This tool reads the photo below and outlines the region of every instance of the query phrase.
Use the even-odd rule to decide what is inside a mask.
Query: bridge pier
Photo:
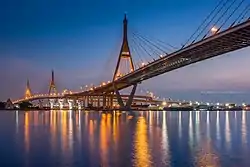
[[[125,106],[119,91],[117,89],[115,85],[112,86],[114,86],[115,94],[116,92],[117,101],[119,105],[119,109],[121,110],[130,111],[131,109],[131,104],[132,106],[134,96],[136,91],[137,85],[138,84],[134,84],[131,92],[126,103],[126,104]]]
[[[85,96],[84,103],[84,108],[87,108],[88,103],[87,102],[87,96]]]
[[[107,95],[103,94],[103,108],[106,108],[106,96]]]
[[[78,100],[77,102],[79,111],[80,110],[82,109],[85,108],[85,99],[81,100]]]
[[[51,108],[53,111],[55,103],[55,99],[49,99],[50,106],[50,110]]]
[[[64,100],[63,99],[59,99],[58,101],[59,105],[59,109],[62,110],[64,107]]]
[[[100,96],[98,94],[97,99],[97,107],[100,108]]]
[[[67,101],[69,106],[69,110],[72,110],[74,106],[74,100],[68,99]]]
[[[85,108],[86,107],[85,103],[86,105],[86,96],[83,96],[82,103],[82,107]]]
[[[93,96],[90,96],[90,103],[92,107],[93,105]]]
[[[105,98],[106,100],[106,106],[105,106],[107,109],[111,107],[109,105],[110,103],[109,94],[106,94]]]
[[[111,93],[107,95],[107,108],[108,108],[112,109],[113,107],[113,93]]]
[[[80,100],[76,100],[77,108],[77,109],[81,110],[82,109],[81,105],[81,101]]]
[[[43,105],[42,100],[39,100],[39,108],[42,109],[43,107]]]
[[[86,99],[87,102],[86,107],[89,107],[89,103],[90,99],[88,98],[90,98],[87,94]]]
[[[91,106],[96,107],[97,107],[97,98],[96,100],[97,96],[93,96],[93,105]]]
[[[113,103],[114,98],[114,94],[113,91],[110,95],[110,107],[113,108],[113,105],[114,101]]]

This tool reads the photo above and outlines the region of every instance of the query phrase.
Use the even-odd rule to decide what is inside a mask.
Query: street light
[[[216,28],[215,26],[211,28],[211,31],[213,35],[217,33],[218,29],[219,28]]]

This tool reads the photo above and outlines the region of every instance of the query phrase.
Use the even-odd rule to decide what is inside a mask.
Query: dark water
[[[204,167],[206,166],[213,167],[221,166],[226,167],[250,167],[250,112],[203,112],[199,111],[187,112],[138,112],[138,116],[132,117],[125,114],[102,114],[101,112],[69,111],[38,111],[34,112],[10,111],[2,111],[0,114],[0,167],[16,166],[45,167],[66,167],[70,166],[83,167],[95,167],[102,166],[127,167],[131,166],[144,167],[150,166],[161,167],[187,167],[191,166]]]

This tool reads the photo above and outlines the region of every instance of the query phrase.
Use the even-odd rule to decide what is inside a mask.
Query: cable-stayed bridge
[[[134,63],[132,51],[130,49],[128,31],[128,21],[125,14],[123,22],[123,39],[117,63],[112,81],[103,82],[98,86],[92,86],[85,90],[78,92],[68,92],[58,93],[56,90],[53,71],[49,94],[35,95],[31,96],[29,85],[27,85],[26,94],[25,98],[13,102],[18,103],[25,101],[30,101],[40,99],[50,99],[52,108],[55,100],[53,99],[69,99],[77,100],[77,104],[85,106],[90,104],[92,106],[113,108],[111,107],[116,106],[123,110],[129,110],[136,99],[140,102],[145,101],[153,101],[154,99],[149,96],[135,96],[137,85],[144,81],[157,76],[185,66],[234,51],[248,47],[250,44],[250,5],[243,6],[245,0],[240,0],[238,4],[236,0],[232,1],[226,1],[221,0],[215,8],[182,47],[169,53],[157,44],[154,43],[140,35],[133,33],[138,39],[144,42],[136,45],[143,50],[145,54],[152,56],[149,50],[144,49],[146,45],[150,46],[151,52],[159,56],[150,62],[143,62],[138,64]],[[125,96],[121,95],[119,91],[131,86],[133,87],[131,93]],[[240,10],[237,15],[232,21],[233,15]],[[228,25],[226,29],[224,25]],[[85,101],[83,105],[81,101]],[[244,11],[240,8],[243,7]],[[143,100],[138,99],[143,98]]]

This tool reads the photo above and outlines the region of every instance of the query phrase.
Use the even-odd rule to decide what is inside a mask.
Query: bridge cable
[[[148,46],[150,50],[158,56],[160,56],[162,52],[165,53],[166,55],[165,51],[160,52],[162,51],[157,50],[154,48],[153,47],[150,43],[144,40],[137,36],[133,36],[135,37],[139,40],[143,42],[144,44]]]
[[[222,3],[224,0],[220,0],[218,4],[216,6],[205,19],[198,27],[188,40],[186,42],[184,45],[185,47],[195,35],[199,30],[199,29],[203,28],[202,27],[207,21],[214,13],[219,7]]]
[[[154,61],[154,56],[151,55],[147,50],[148,49],[145,49],[141,43],[138,43],[138,45],[142,50],[142,52],[143,50],[145,54],[146,53],[151,59],[149,60],[153,59]],[[151,62],[149,61],[147,60],[147,62]]]
[[[151,57],[153,59],[154,59],[152,55],[140,44],[142,43],[139,43],[135,42],[135,45],[136,43],[138,47],[139,45],[140,50],[141,48],[143,52],[144,50],[144,54],[145,53]]]
[[[164,50],[165,53],[166,51],[166,50],[170,52],[172,52],[172,51],[177,49],[178,48],[171,45],[169,43],[168,46],[164,45],[164,42],[160,42],[159,40],[157,41],[153,41],[153,39],[147,38],[144,36],[138,33],[133,33],[136,35],[141,38],[142,38],[146,41],[151,41],[147,43],[151,43],[151,45],[156,45],[159,49],[160,50]]]
[[[158,58],[154,58],[158,55],[160,55],[160,53],[157,53],[158,51],[154,49],[151,48],[153,47],[146,42],[140,39],[138,39],[139,43],[139,45],[143,48],[141,49],[145,49],[143,50],[154,60]],[[148,46],[150,47],[145,47]],[[150,53],[151,52],[153,53]]]
[[[226,15],[229,9],[232,9],[230,8],[234,5],[232,4],[235,4],[236,0],[234,0],[227,8],[222,14],[216,21],[213,25],[215,25],[219,23],[222,18]],[[202,40],[205,39],[210,32],[212,30],[208,30],[204,36],[203,35]],[[217,29],[217,31],[215,33],[219,32],[221,28],[221,25],[219,29]]]
[[[134,40],[135,39],[132,39],[132,43],[135,44],[132,46],[136,46],[131,48],[134,49],[137,54],[139,57],[139,58],[141,61],[139,65],[140,68],[140,64],[144,62],[143,58],[141,57],[144,57],[140,55],[142,54],[137,50],[140,50],[138,45],[137,44]]]
[[[240,14],[235,20],[233,23],[234,24],[231,24],[230,28],[231,27],[237,22],[237,24],[238,24],[243,16],[244,19],[245,14],[248,12],[250,5],[249,3]]]
[[[214,20],[223,9],[227,4],[230,0],[228,0],[222,4],[222,6],[212,18],[206,25],[202,30],[196,37],[192,42],[191,44],[193,44],[200,36],[209,26]],[[236,0],[234,0],[232,4],[230,6],[235,3]],[[222,16],[222,17],[219,18],[222,18],[225,14],[225,11]],[[204,35],[206,36],[208,34]],[[202,38],[203,40],[204,38],[204,37]],[[227,11],[229,8],[226,10]]]
[[[144,61],[142,57],[144,56],[141,56],[141,55],[137,49],[138,49],[138,47],[135,41],[134,40],[133,38],[132,40],[133,46],[136,46],[131,48],[135,51],[136,55],[138,55],[139,58],[142,63]]]
[[[144,43],[148,42],[146,43],[150,44],[164,53],[166,53],[166,51],[162,49],[147,39],[142,36],[138,35],[137,35],[133,33],[133,35],[134,35],[139,39],[141,39],[147,42]]]
[[[143,39],[145,38],[142,39],[138,36],[136,34],[134,35],[137,39],[138,37],[138,40],[142,41],[145,45],[147,45],[152,52],[156,54],[157,58],[155,59],[157,59],[162,56],[164,55],[164,56],[168,55],[164,50],[159,48],[160,47],[153,47],[152,44],[153,43],[151,43],[147,40]]]
[[[169,47],[173,49],[178,49],[178,48],[166,42],[164,42],[160,40],[153,37],[151,37],[147,36],[148,40],[154,41],[155,40],[159,43],[157,44],[161,43],[162,47],[164,45],[162,44],[167,45],[163,47],[169,46],[167,47]],[[145,38],[147,37],[143,35],[137,31],[132,32],[135,34],[139,34],[137,35],[142,36]],[[169,48],[167,49],[170,50]]]
[[[152,52],[157,55],[160,55],[162,53],[160,51],[155,49],[156,48],[151,47],[153,46],[151,45],[147,42],[141,39],[137,36],[134,37],[138,39],[137,40],[141,41],[146,45],[147,45]]]
[[[138,57],[136,56],[136,52],[134,48],[135,47],[131,47],[131,52],[133,56],[133,61],[135,68],[136,69],[137,69],[139,65],[138,64]],[[139,59],[139,61],[140,61],[140,60]]]
[[[134,36],[132,34],[131,36],[132,38],[130,38],[131,40],[132,45],[130,46],[135,46],[130,48],[132,48],[132,52],[133,50],[135,54],[134,55],[139,58],[139,65],[138,62],[136,63],[139,68],[140,66],[140,64],[144,62],[143,57],[140,53],[141,52],[137,50],[140,50],[138,45],[137,44],[136,40],[132,37]]]
[[[135,42],[136,40],[138,44],[138,41],[141,42],[141,39],[140,39],[135,36],[134,35]],[[149,46],[151,51],[152,49],[154,54],[155,53],[157,54],[159,53],[150,47],[152,46]],[[145,41],[142,41],[144,45],[147,45],[148,47],[148,43],[145,43]]]
[[[173,47],[175,49],[177,48],[173,46],[169,44],[168,43],[168,47],[162,45],[162,44],[154,42],[153,44],[153,40],[152,40],[148,38],[147,38],[139,33],[134,33],[133,31],[133,35],[134,35],[144,40],[152,45],[156,48],[164,52],[165,54],[166,50],[167,50],[171,52],[172,52]],[[172,49],[169,49],[170,46]],[[163,48],[158,47],[160,46]],[[165,50],[162,49],[167,49]]]
[[[223,23],[218,30],[219,31],[227,22],[235,13],[240,7],[244,1],[245,0],[241,0],[241,1],[238,5],[234,10]],[[233,24],[230,24],[233,25],[235,23],[236,19],[233,23]],[[231,27],[232,26],[230,26],[230,27]]]
[[[237,24],[239,24],[245,17],[250,10],[250,4],[248,4],[245,9],[241,14],[236,21],[238,20]]]

